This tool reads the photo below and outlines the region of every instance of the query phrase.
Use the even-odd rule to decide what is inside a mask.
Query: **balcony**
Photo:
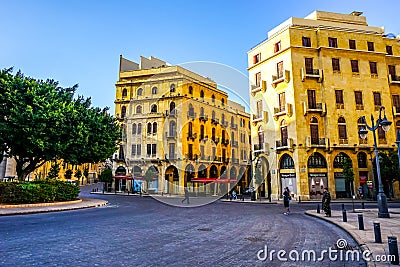
[[[356,104],[356,110],[364,110],[364,105],[362,104]]]
[[[339,141],[339,145],[347,145],[348,143],[348,139],[346,138],[340,138]]]
[[[235,164],[239,164],[239,159],[237,158],[232,158],[232,163]]]
[[[304,116],[308,114],[306,113],[320,113],[320,114],[322,117],[326,115],[326,103],[311,103],[303,102],[303,108]]]
[[[219,119],[213,118],[211,120],[212,125],[213,124],[218,125],[219,123]]]
[[[277,120],[280,116],[287,115],[290,117],[292,116],[293,112],[293,108],[292,104],[288,103],[286,103],[286,105],[282,107],[274,108],[274,119]]]
[[[227,128],[229,124],[228,121],[224,121],[224,119],[221,123],[223,127]]]
[[[171,132],[165,132],[165,137],[168,139],[176,139],[177,136],[175,132],[169,133]]]
[[[253,152],[255,156],[257,156],[261,154],[264,154],[269,155],[269,144],[267,143],[262,143],[260,144],[254,144],[253,147]]]
[[[322,82],[323,78],[323,70],[321,69],[309,69],[301,68],[301,74],[302,80],[304,83],[305,79],[317,79],[318,82]]]
[[[388,75],[389,84],[400,84],[400,76],[392,75]]]
[[[212,141],[216,144],[220,143],[219,142],[219,137],[215,137],[211,139],[213,140]]]
[[[260,85],[256,86],[258,85],[251,85],[251,93],[253,97],[257,92],[263,91],[261,92],[265,92],[267,87],[266,85],[266,81],[264,81],[262,80],[260,84]]]
[[[330,146],[329,138],[318,138],[306,137],[306,148],[322,147],[328,150]]]
[[[238,129],[238,124],[231,124],[230,127],[231,129],[236,130]]]
[[[234,147],[238,147],[238,141],[231,141],[231,146]]]
[[[165,154],[165,159],[167,160],[171,160],[169,161],[173,160],[177,160],[177,154],[176,153],[174,154]]]
[[[222,162],[228,164],[230,162],[230,158],[224,157],[222,157]]]
[[[288,139],[277,140],[276,143],[276,148],[277,150],[286,149],[291,149],[293,146],[293,139],[291,138],[286,138]]]
[[[262,122],[267,123],[268,121],[268,113],[267,111],[263,111],[261,115],[261,116],[257,114],[253,114],[252,121],[253,125],[256,126],[257,124],[258,123],[264,121]]]
[[[208,115],[202,114],[200,114],[199,119],[200,121],[204,121],[204,122],[208,121]]]
[[[393,106],[392,108],[393,112],[393,115],[396,116],[400,116],[400,107]]]
[[[178,113],[177,115],[178,111],[177,113],[176,109],[175,109],[171,111],[167,110],[165,112],[165,116],[170,117],[177,117]]]
[[[230,141],[227,139],[222,139],[221,142],[221,144],[225,146],[229,145]]]
[[[197,137],[197,133],[187,133],[187,140],[190,140],[190,138],[193,142]]]
[[[290,80],[290,71],[285,69],[282,76],[276,75],[272,75],[272,86],[275,88],[280,83],[285,81],[287,84]]]
[[[191,111],[188,111],[187,114],[188,119],[192,119],[196,118],[196,113]]]

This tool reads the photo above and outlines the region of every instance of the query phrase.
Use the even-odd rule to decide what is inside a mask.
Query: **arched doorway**
[[[211,165],[209,173],[210,174],[210,178],[215,178],[216,180],[219,176],[217,167],[215,165]],[[216,194],[216,188],[215,184],[217,183],[213,182],[212,182],[209,189],[211,194]]]
[[[147,192],[152,193],[157,193],[158,191],[158,181],[159,171],[156,165],[151,165],[147,170],[144,176],[144,179],[146,183]]]
[[[335,156],[333,164],[334,172],[335,187],[336,195],[337,198],[351,198],[354,193],[353,182],[345,179],[343,175],[343,168],[345,161],[349,161],[352,165],[352,162],[350,158],[346,153],[342,152],[341,152]]]
[[[195,178],[195,169],[193,165],[192,164],[188,164],[185,169],[184,176],[184,186],[190,188],[193,186],[192,179],[193,178]]]
[[[118,166],[115,172],[115,191],[119,191],[123,190],[123,192],[126,188],[126,179],[119,179],[116,177],[121,176],[125,176],[126,174],[126,168],[123,166]]]
[[[308,165],[309,188],[310,195],[310,199],[318,199],[322,198],[323,188],[328,186],[327,175],[327,164],[325,159],[320,153],[316,152],[308,157],[307,167]],[[310,169],[314,169],[311,173]]]
[[[169,165],[171,166],[168,166],[165,172],[165,176],[164,191],[165,193],[174,194],[179,194],[179,174],[178,169],[173,165]]]
[[[295,170],[294,161],[292,157],[288,154],[284,153],[280,159],[280,169],[279,169],[281,181],[281,192],[283,192],[284,188],[288,187],[290,192],[293,196],[297,194],[296,179],[296,174]]]
[[[132,192],[137,193],[141,192],[142,188],[143,176],[141,167],[137,166],[134,166],[132,170],[133,176]]]
[[[267,159],[262,156],[257,159],[253,176],[253,179],[255,179],[255,184],[260,197],[268,197],[268,199],[271,195],[271,189],[272,191],[270,175],[268,175],[269,171],[269,163]],[[268,179],[269,176],[269,181]]]

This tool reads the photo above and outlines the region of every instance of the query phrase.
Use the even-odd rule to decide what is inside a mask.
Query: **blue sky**
[[[119,55],[137,62],[140,55],[148,57],[152,55],[173,64],[197,61],[206,61],[215,62],[229,66],[247,75],[247,51],[267,37],[267,32],[290,17],[304,17],[315,10],[349,13],[355,10],[364,12],[369,24],[375,26],[385,26],[386,33],[400,34],[399,16],[400,0],[381,1],[357,0],[348,1],[308,0],[286,1],[227,1],[223,0],[183,1],[103,1],[86,0],[50,1],[38,0],[32,1],[0,0],[0,68],[7,68],[13,66],[15,70],[19,69],[27,75],[41,79],[52,78],[59,81],[63,87],[79,84],[78,94],[92,97],[94,105],[114,109],[115,83],[118,78]],[[239,85],[235,90],[243,99],[248,100],[248,88]]]

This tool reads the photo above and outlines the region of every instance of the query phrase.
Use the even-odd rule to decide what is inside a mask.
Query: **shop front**
[[[323,189],[328,186],[327,173],[308,173],[309,181],[310,199],[321,199],[323,194]]]

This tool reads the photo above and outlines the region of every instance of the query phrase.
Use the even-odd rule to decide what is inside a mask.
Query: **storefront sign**
[[[372,189],[373,187],[373,182],[371,181],[367,181],[367,185],[369,189]]]
[[[282,173],[280,174],[281,178],[296,178],[296,173]]]
[[[309,177],[312,178],[327,178],[327,173],[309,173]]]

